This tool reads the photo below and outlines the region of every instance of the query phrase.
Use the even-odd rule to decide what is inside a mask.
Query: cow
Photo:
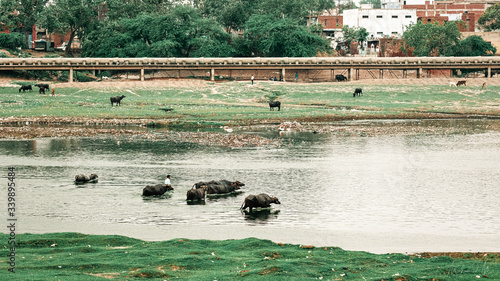
[[[39,94],[45,94],[45,88],[39,88]]]
[[[353,94],[353,97],[356,97],[356,95],[359,96],[363,94],[362,91],[362,89],[360,88],[356,88]]]
[[[123,95],[121,96],[111,97],[110,99],[112,107],[115,102],[117,105],[121,105],[121,100],[127,96]]]
[[[145,196],[162,195],[167,191],[173,190],[173,188],[169,185],[162,184],[159,184],[155,185],[149,185],[144,188],[143,191],[142,195]]]
[[[75,182],[76,184],[93,183],[97,183],[98,181],[98,175],[96,174],[85,175],[83,174],[79,174],[75,176]]]
[[[241,188],[240,187],[246,185],[238,181],[232,182],[226,180],[222,180],[216,181],[213,180],[209,182],[199,182],[194,184],[194,188],[201,188],[202,186],[206,186],[207,188],[207,194],[224,194],[232,192],[237,190]]]
[[[193,187],[192,189],[188,190],[186,195],[187,199],[185,200],[190,201],[201,200],[205,199],[206,192],[208,189],[209,188],[205,185],[203,185],[198,188]]]
[[[457,87],[457,83],[453,82],[449,82],[449,86],[452,87]]]
[[[486,82],[482,84],[482,89],[484,90],[486,86]]]
[[[20,89],[19,90],[20,93],[22,89],[23,93],[24,92],[27,90],[32,91],[32,86],[30,85],[22,85]]]
[[[339,82],[345,81],[347,80],[347,76],[346,78],[345,76],[341,74],[337,74],[335,77],[335,80]]]
[[[457,82],[457,87],[462,85],[465,86],[466,86],[466,80],[461,80]]]
[[[49,84],[45,84],[40,83],[36,84],[33,86],[39,87],[40,89],[44,88],[42,89],[46,90],[44,89],[49,90],[49,86],[50,88]]]
[[[279,101],[269,101],[268,104],[269,102],[270,112],[271,110],[274,111],[274,108],[277,107],[279,112],[280,110],[281,102]]]
[[[258,195],[250,195],[246,197],[240,209],[244,210],[244,209],[248,208],[251,213],[253,208],[269,208],[271,203],[280,204],[281,204],[277,197],[269,196],[270,195],[263,193],[262,193]]]

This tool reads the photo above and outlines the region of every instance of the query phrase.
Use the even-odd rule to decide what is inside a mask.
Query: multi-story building
[[[416,10],[412,9],[351,9],[343,11],[343,24],[352,27],[362,27],[366,29],[370,37],[380,38],[385,37],[397,37],[401,36],[408,26],[417,22],[417,17]]]

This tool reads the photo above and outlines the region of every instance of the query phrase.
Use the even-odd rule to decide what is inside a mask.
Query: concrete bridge
[[[359,80],[359,70],[369,70],[373,78],[377,77],[370,71],[379,70],[379,78],[383,78],[383,70],[402,70],[404,79],[408,70],[416,71],[416,77],[421,79],[423,71],[436,69],[447,70],[469,69],[480,71],[484,71],[488,78],[494,73],[500,72],[500,56],[486,56],[484,57],[302,57],[298,58],[280,57],[262,57],[242,58],[236,57],[214,58],[0,58],[0,70],[33,70],[56,71],[69,71],[69,82],[73,82],[73,71],[90,70],[96,71],[107,70],[123,70],[140,72],[141,82],[145,79],[144,70],[158,71],[163,70],[202,70],[210,74],[210,79],[214,80],[218,72],[236,70],[250,71],[269,70],[274,71],[284,78],[288,72],[319,70],[331,70],[330,80],[334,81],[334,70],[347,70],[347,80]]]

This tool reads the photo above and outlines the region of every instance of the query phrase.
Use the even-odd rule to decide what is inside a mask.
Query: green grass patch
[[[134,280],[144,278],[152,280],[168,280],[176,278],[195,280],[228,280],[244,277],[253,280],[311,280],[315,279],[332,280],[474,280],[487,277],[491,280],[500,280],[500,258],[492,254],[473,259],[469,257],[453,258],[446,256],[425,258],[400,254],[376,254],[354,251],[347,251],[334,247],[317,247],[278,243],[254,238],[220,241],[177,239],[158,242],[148,242],[121,236],[86,235],[75,233],[52,233],[48,234],[16,234],[16,254],[15,273],[9,272],[9,259],[6,254],[0,257],[0,280],[91,280],[120,279]],[[8,241],[9,234],[1,234],[2,241]]]
[[[485,91],[478,87],[451,88],[447,86],[429,85],[410,86],[406,85],[351,85],[339,83],[307,84],[275,84],[263,83],[253,87],[245,83],[227,82],[225,83],[209,83],[206,87],[192,88],[132,88],[128,89],[108,88],[57,88],[57,84],[52,85],[56,90],[56,96],[38,94],[36,90],[32,92],[19,93],[17,88],[0,88],[0,117],[14,116],[21,117],[51,116],[58,117],[119,118],[145,118],[179,120],[186,123],[209,122],[219,123],[278,118],[283,119],[293,119],[305,117],[316,118],[325,118],[345,117],[362,118],[366,116],[392,116],[419,113],[459,113],[466,114],[499,115],[500,86],[489,86]],[[281,111],[270,111],[266,101],[271,99],[281,100],[282,106]],[[112,107],[109,98],[118,95],[125,95],[121,106]],[[352,93],[356,87],[363,87],[363,97],[353,97]],[[166,112],[161,108],[171,108]]]

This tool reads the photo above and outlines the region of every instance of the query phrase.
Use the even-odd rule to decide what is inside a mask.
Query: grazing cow
[[[32,91],[32,86],[30,85],[22,85],[20,89],[19,90],[20,93],[22,89],[23,93],[24,92],[27,90]]]
[[[75,176],[75,182],[76,184],[93,183],[97,183],[98,181],[98,177],[96,174],[86,175],[80,174]]]
[[[39,90],[39,94],[45,94],[45,88],[40,88]]]
[[[269,208],[271,203],[280,204],[280,202],[277,197],[270,196],[264,193],[262,193],[258,195],[250,195],[246,197],[240,209],[244,209],[248,208],[251,213],[253,208]]]
[[[457,82],[457,87],[461,85],[466,86],[466,80],[461,80]]]
[[[142,195],[144,196],[163,195],[166,191],[173,190],[173,188],[169,185],[162,184],[159,184],[155,185],[149,185],[144,188],[143,191]]]
[[[453,82],[449,82],[449,86],[452,87],[457,87],[457,83]]]
[[[347,76],[346,78],[345,76],[341,74],[337,74],[335,77],[335,80],[339,82],[345,81],[347,80]]]
[[[269,101],[270,112],[271,110],[274,111],[274,108],[277,107],[279,112],[280,110],[281,102],[279,101]]]
[[[40,89],[44,88],[43,89],[49,90],[49,84],[45,84],[37,83],[39,84],[35,84],[35,86],[40,88]]]
[[[356,97],[356,95],[358,96],[362,95],[362,89],[360,88],[356,88],[353,94],[353,97]]]
[[[205,199],[206,192],[208,189],[209,188],[205,185],[202,186],[198,188],[194,188],[194,186],[192,189],[188,190],[186,196],[188,201],[201,200]]]
[[[115,102],[117,105],[121,105],[121,100],[127,96],[122,95],[122,96],[111,97],[110,99],[112,107]]]
[[[484,90],[486,85],[486,83],[483,83],[482,86],[483,91]]]
[[[198,189],[202,187],[202,186],[206,186],[207,188],[207,194],[224,194],[232,192],[236,190],[240,189],[241,186],[244,186],[244,184],[238,181],[232,182],[226,180],[222,180],[216,181],[213,180],[209,182],[199,182],[194,184],[194,187]]]

